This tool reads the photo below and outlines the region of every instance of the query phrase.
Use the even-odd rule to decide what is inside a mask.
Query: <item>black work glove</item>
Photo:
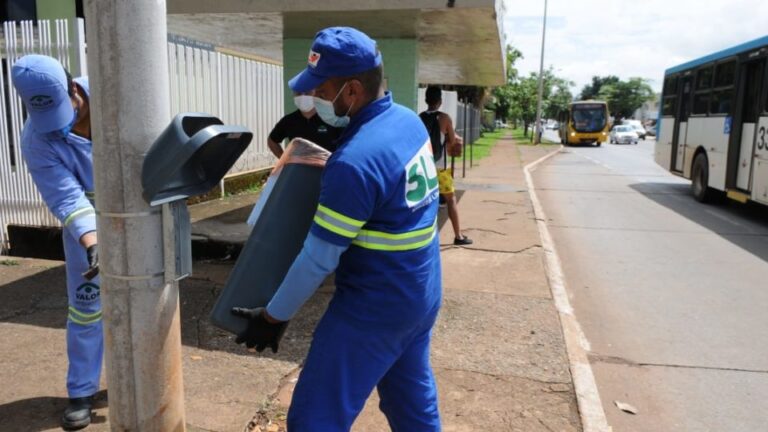
[[[99,266],[98,249],[97,244],[93,244],[86,249],[88,265],[89,265],[88,269],[81,275],[87,279],[87,280],[91,280],[96,277],[99,273]]]
[[[264,307],[251,308],[253,309],[234,307],[231,311],[232,315],[248,319],[249,322],[246,330],[238,335],[235,341],[238,344],[245,343],[248,348],[255,347],[257,352],[262,352],[267,346],[271,347],[273,353],[277,353],[278,349],[279,343],[288,325],[288,321],[281,322],[273,324],[267,321],[265,315],[266,311]]]

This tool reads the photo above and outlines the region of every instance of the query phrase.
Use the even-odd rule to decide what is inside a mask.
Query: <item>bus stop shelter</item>
[[[325,27],[341,25],[356,27],[376,39],[384,58],[386,83],[398,102],[415,110],[417,106],[417,91],[419,84],[438,84],[492,86],[504,84],[503,24],[503,2],[495,0],[430,0],[415,2],[404,0],[336,0],[331,2],[268,0],[256,1],[246,0],[167,0],[168,32],[276,60],[283,60],[285,82],[306,66],[307,53],[316,32]],[[286,111],[292,110],[291,99],[286,97]]]

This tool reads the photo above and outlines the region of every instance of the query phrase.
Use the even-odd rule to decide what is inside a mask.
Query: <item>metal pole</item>
[[[547,0],[545,0],[542,37],[541,52],[538,88],[538,94],[536,118],[534,125],[535,145],[540,143],[539,127],[540,129],[543,89],[543,69],[545,45],[546,24],[547,14]],[[542,132],[543,134],[543,127]]]
[[[464,124],[463,133],[463,139],[464,145],[471,140],[471,122],[469,117],[470,105],[470,101],[466,99],[463,111]],[[462,178],[465,178],[466,174],[466,152],[462,150]]]
[[[101,274],[106,364],[109,393],[109,420],[112,431],[185,431],[178,284],[164,281],[164,259],[163,248],[164,233],[160,209],[149,207],[142,197],[141,170],[145,153],[170,120],[169,76],[168,71],[166,9],[165,0],[87,0],[85,9],[88,28],[88,67],[90,78],[97,219]]]
[[[473,164],[473,146],[474,140],[469,143],[470,151],[470,168],[472,168]],[[474,114],[474,109],[473,112]]]
[[[450,174],[453,179],[455,175],[454,167],[455,169],[455,158],[453,155],[453,151],[450,157]],[[447,156],[447,149],[448,148],[444,147],[444,151]],[[457,105],[461,106],[461,104],[460,100]],[[458,114],[457,116],[457,123],[458,121]],[[446,161],[447,163],[447,159],[446,157]]]

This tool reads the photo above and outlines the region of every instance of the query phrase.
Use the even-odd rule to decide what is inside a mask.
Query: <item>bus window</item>
[[[710,89],[712,85],[712,79],[713,69],[712,66],[697,70],[696,81],[696,90],[703,90]]]
[[[710,114],[724,114],[729,115],[731,112],[731,106],[733,95],[733,89],[728,89],[726,90],[716,91],[712,93],[711,101],[710,106]]]
[[[598,132],[604,129],[607,121],[606,116],[606,108],[604,104],[581,104],[572,106],[572,117],[574,128],[577,132],[589,133]]]
[[[676,99],[675,95],[670,97],[665,97],[663,100],[662,115],[667,116],[674,116],[676,108]]]
[[[677,75],[672,77],[667,77],[664,82],[663,94],[666,96],[673,95],[677,95],[677,83],[678,79]]]
[[[735,79],[736,65],[736,61],[735,60],[725,63],[721,63],[716,66],[714,87],[721,87],[733,85]]]
[[[765,93],[766,97],[764,102],[762,111],[766,113],[768,113],[768,91],[765,91]],[[766,79],[764,83],[764,86],[768,86],[768,79]]]
[[[692,112],[693,115],[706,115],[709,107],[709,102],[710,94],[709,90],[704,92],[699,92],[694,96],[694,100]]]

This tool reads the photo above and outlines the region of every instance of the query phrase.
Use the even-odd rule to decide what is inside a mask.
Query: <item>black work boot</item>
[[[62,428],[66,430],[76,430],[84,428],[90,424],[91,420],[91,414],[93,403],[93,398],[91,395],[90,397],[70,398],[68,407],[66,409],[62,418]]]

